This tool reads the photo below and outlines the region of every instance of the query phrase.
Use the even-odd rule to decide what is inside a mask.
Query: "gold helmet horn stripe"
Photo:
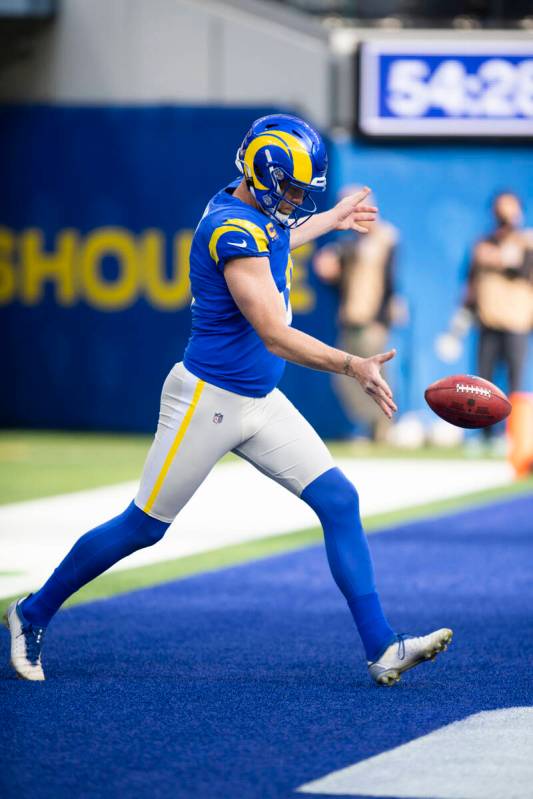
[[[285,131],[276,131],[275,136],[283,140],[288,146],[292,156],[294,169],[293,174],[294,179],[305,184],[310,184],[312,180],[313,170],[311,159],[307,151],[299,138]]]
[[[255,156],[260,149],[269,145],[273,146],[282,147],[290,156],[290,151],[288,147],[274,135],[269,133],[260,135],[250,143],[245,152],[244,159],[245,166],[248,172],[248,176],[252,178],[255,188],[266,191],[268,187],[261,183],[255,172],[253,164]]]

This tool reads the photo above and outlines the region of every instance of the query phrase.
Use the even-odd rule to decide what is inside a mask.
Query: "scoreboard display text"
[[[359,61],[359,93],[358,126],[362,133],[371,136],[499,136],[520,137],[533,136],[533,44],[528,42],[463,42],[459,44],[416,41],[396,43],[370,40],[361,45]]]

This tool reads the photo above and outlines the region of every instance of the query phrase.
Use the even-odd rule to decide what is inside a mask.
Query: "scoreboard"
[[[386,41],[372,40],[361,44],[358,62],[358,129],[367,136],[451,137],[522,137],[533,136],[533,41],[445,41]]]

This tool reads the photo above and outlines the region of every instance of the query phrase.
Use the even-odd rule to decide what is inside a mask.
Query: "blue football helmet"
[[[325,146],[319,134],[308,124],[295,116],[283,114],[272,114],[256,120],[246,135],[237,153],[236,164],[243,176],[252,195],[265,213],[286,227],[293,228],[304,222],[317,211],[317,205],[310,192],[325,191],[328,160]],[[281,203],[290,205],[293,209],[287,213],[280,210]],[[301,202],[293,201],[297,195]]]

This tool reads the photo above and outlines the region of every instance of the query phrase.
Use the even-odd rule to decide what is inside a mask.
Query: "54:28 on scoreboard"
[[[464,41],[454,44],[448,41],[425,42],[421,41],[386,42],[375,40],[362,43],[359,55],[359,90],[358,127],[362,133],[371,136],[499,136],[522,137],[533,135],[533,44],[529,41]]]

